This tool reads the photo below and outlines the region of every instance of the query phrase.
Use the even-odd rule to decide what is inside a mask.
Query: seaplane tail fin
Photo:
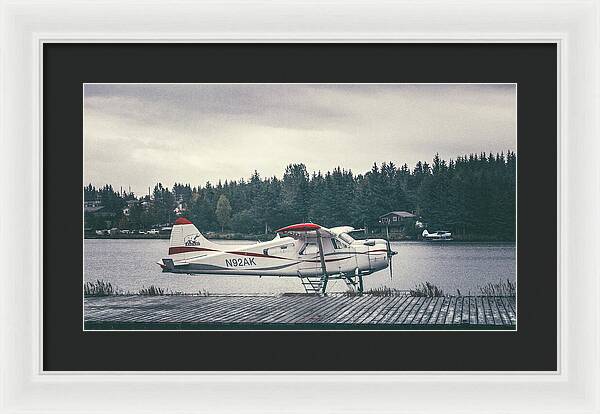
[[[169,247],[169,255],[185,253],[190,253],[205,250],[214,250],[215,244],[207,240],[200,232],[192,222],[185,218],[181,217],[176,220],[176,221],[172,229]]]

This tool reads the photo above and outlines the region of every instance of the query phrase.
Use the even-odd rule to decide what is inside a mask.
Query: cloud
[[[330,170],[339,165],[359,173],[367,171],[374,162],[391,161],[397,164],[407,163],[411,166],[418,160],[430,160],[437,151],[445,159],[472,152],[516,150],[516,98],[514,85],[441,84],[85,84],[84,107],[85,180],[96,185],[107,183],[132,187],[137,193],[143,193],[157,181],[170,186],[175,182],[189,182],[194,186],[210,181],[246,178],[256,169],[264,176],[281,176],[286,165],[292,162],[304,162],[310,170]]]

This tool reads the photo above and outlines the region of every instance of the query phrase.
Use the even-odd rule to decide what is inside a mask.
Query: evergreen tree
[[[218,221],[221,226],[221,232],[225,231],[224,230],[225,226],[229,226],[231,219],[232,209],[229,200],[226,195],[222,194],[219,198],[217,204],[215,213]]]
[[[305,164],[289,164],[286,168],[283,178],[282,195],[282,205],[283,209],[292,222],[302,222],[307,220],[309,208],[309,202],[310,198],[308,181],[309,177]]]

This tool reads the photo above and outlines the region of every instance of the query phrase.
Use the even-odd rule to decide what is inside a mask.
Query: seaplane
[[[275,238],[269,241],[248,245],[226,245],[214,243],[205,238],[191,221],[180,216],[172,227],[167,257],[158,262],[163,272],[193,275],[213,275],[298,277],[302,283],[306,292],[325,295],[328,281],[338,279],[344,280],[348,286],[362,293],[364,288],[363,277],[389,267],[392,278],[392,257],[398,252],[392,251],[389,240],[381,239],[356,240],[349,234],[356,230],[349,226],[328,228],[312,223],[295,224],[278,229]]]
[[[426,229],[422,232],[422,236],[424,240],[429,241],[451,241],[453,240],[451,232],[445,231],[444,230],[433,232],[435,233],[429,233]]]

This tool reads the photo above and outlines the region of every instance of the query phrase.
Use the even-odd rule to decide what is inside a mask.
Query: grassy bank
[[[102,280],[95,280],[97,281],[84,283],[84,297],[95,297],[125,295],[156,296],[178,296],[182,295],[197,296],[221,296],[218,294],[214,295],[204,289],[197,292],[187,293],[150,285],[149,287],[143,287],[136,292],[126,291],[122,289]],[[449,297],[454,295],[448,294],[432,283],[426,282],[415,286],[413,289],[403,290],[384,286],[367,290],[362,294],[373,296],[387,296],[436,297]],[[488,296],[493,297],[497,296],[510,297],[515,297],[516,293],[516,286],[509,279],[496,283],[490,283],[478,287],[478,293],[474,295],[470,292],[465,296]],[[356,290],[350,290],[339,294],[350,297],[360,295]],[[457,296],[463,296],[459,289],[456,289]]]

